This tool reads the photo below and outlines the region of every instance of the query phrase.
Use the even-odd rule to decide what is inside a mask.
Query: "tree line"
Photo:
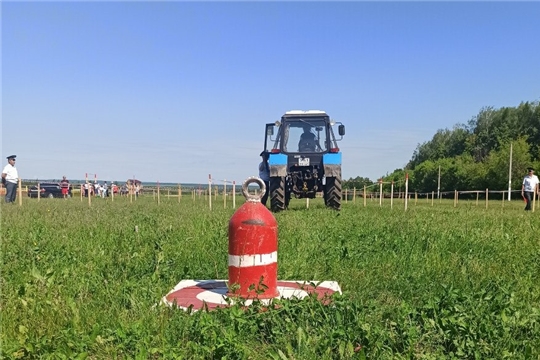
[[[428,192],[437,191],[439,172],[440,167],[440,191],[493,189],[494,190],[503,190],[508,188],[510,151],[512,150],[512,190],[519,190],[527,168],[531,166],[540,170],[540,101],[523,102],[516,107],[505,107],[497,109],[490,107],[483,108],[465,124],[457,124],[451,129],[439,129],[431,139],[417,146],[410,161],[404,167],[382,177],[383,182],[394,181],[398,186],[404,182],[406,172],[409,176],[409,191]],[[357,177],[344,181],[343,187],[359,189],[377,182],[367,178]],[[385,185],[386,192],[390,189],[390,185]]]

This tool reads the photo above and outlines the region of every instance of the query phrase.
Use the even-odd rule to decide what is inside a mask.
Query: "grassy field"
[[[305,210],[305,201],[292,201],[290,210],[276,215],[279,227],[279,255],[278,276],[279,280],[333,280],[339,282],[344,295],[335,295],[328,306],[313,299],[277,301],[264,312],[260,303],[243,310],[241,305],[210,312],[187,313],[155,304],[182,279],[227,279],[228,221],[235,210],[225,208],[218,198],[212,212],[202,200],[162,198],[159,206],[151,196],[142,197],[132,203],[126,198],[94,199],[91,207],[77,199],[24,199],[23,206],[1,204],[1,349],[3,358],[104,359],[431,359],[448,358],[475,359],[540,359],[540,211],[525,214],[522,202],[491,202],[489,209],[472,201],[461,201],[456,209],[451,200],[432,205],[424,200],[404,211],[402,202],[396,201],[390,210],[388,198],[380,209],[377,202],[346,202],[341,212],[326,210],[318,198]]]

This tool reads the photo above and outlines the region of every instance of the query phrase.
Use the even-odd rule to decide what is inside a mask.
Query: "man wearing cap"
[[[11,155],[7,157],[8,163],[4,168],[1,175],[2,177],[2,182],[6,188],[6,194],[5,201],[6,203],[15,202],[18,183],[18,173],[16,167],[15,168],[16,155]]]
[[[521,193],[526,202],[525,210],[531,210],[531,204],[532,200],[536,193],[540,193],[539,186],[539,181],[538,177],[534,174],[534,170],[532,167],[528,169],[528,174],[524,178],[522,186],[522,190]]]
[[[262,161],[259,165],[259,178],[264,181],[265,185],[266,185],[266,189],[265,193],[261,199],[261,203],[266,206],[266,204],[270,190],[269,186],[270,178],[270,174],[268,160],[269,156],[267,151],[263,151],[260,155],[262,157]]]

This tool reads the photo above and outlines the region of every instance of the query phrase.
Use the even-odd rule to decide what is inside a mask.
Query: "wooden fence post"
[[[394,186],[394,181],[392,181],[391,184],[391,209],[393,208],[393,202]]]
[[[382,206],[383,190],[383,186],[382,179],[380,179],[379,182],[380,191],[379,194],[379,204],[381,208]]]
[[[224,206],[224,210],[226,207],[226,185],[227,183],[225,179],[224,181],[223,197]]]
[[[234,210],[236,206],[235,201],[235,195],[236,191],[235,187],[236,187],[235,181],[233,181],[232,190],[232,194],[233,192],[232,196],[233,208]],[[269,191],[269,189],[266,189],[266,191]]]
[[[18,185],[17,189],[19,200],[19,206],[22,206],[22,181],[20,177],[18,180]],[[6,190],[7,192],[7,189]]]
[[[486,210],[488,207],[488,188],[486,188],[486,194],[485,192],[486,198]]]
[[[364,185],[363,194],[363,204],[365,208],[367,205],[367,198],[366,185]]]
[[[405,186],[405,196],[404,207],[405,211],[407,211],[408,203],[408,173],[406,173]]]
[[[432,191],[431,205],[433,208],[434,204],[434,191]]]
[[[211,178],[211,174],[209,174],[208,183],[208,187],[209,201],[209,205],[210,211],[212,208],[212,197],[211,190],[212,192],[211,185],[212,183]]]
[[[90,189],[94,189],[93,185],[90,183],[88,183],[88,204],[90,208],[91,206],[91,201],[92,195]]]

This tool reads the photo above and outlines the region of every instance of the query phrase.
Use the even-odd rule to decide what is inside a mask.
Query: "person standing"
[[[102,186],[102,196],[103,198],[108,197],[108,187],[107,182],[103,182],[105,183]]]
[[[66,177],[67,176],[63,176],[63,178],[60,183],[61,191],[64,198],[67,198],[69,194],[70,183],[69,182]]]
[[[267,151],[264,151],[260,153],[260,155],[262,157],[262,161],[259,165],[259,178],[264,181],[266,188],[266,190],[264,194],[261,199],[261,203],[265,206],[269,195],[270,189],[270,174],[268,161],[269,155]]]
[[[526,202],[526,206],[524,210],[528,211],[531,210],[531,203],[536,193],[540,193],[539,186],[539,181],[538,177],[534,173],[534,168],[528,168],[528,174],[524,178],[522,185],[522,189],[521,193],[524,198]]]
[[[2,182],[6,188],[6,194],[5,201],[6,203],[15,202],[17,189],[18,185],[18,172],[15,166],[16,155],[11,155],[7,157],[8,163],[4,168],[1,175],[2,179]]]
[[[100,191],[101,193],[99,182],[98,184],[97,179],[94,183],[93,188],[93,194],[95,197],[99,197],[100,195]]]

